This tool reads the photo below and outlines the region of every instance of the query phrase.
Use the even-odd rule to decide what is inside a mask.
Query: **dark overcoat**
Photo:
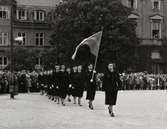
[[[93,81],[94,82],[91,82],[92,74],[94,72],[90,72],[88,71],[86,75],[86,92],[87,90],[86,99],[89,100],[94,100],[97,86],[96,83],[96,75],[94,76]]]
[[[108,72],[110,71],[106,72],[104,75],[103,82],[103,88],[105,92],[105,104],[108,105],[116,105],[117,95],[119,87],[121,87],[121,82],[119,74],[116,72]]]
[[[67,81],[68,85],[67,83],[68,87],[67,94],[70,95],[72,95],[72,87],[70,86],[72,83],[72,74],[70,73],[68,73],[68,83]]]
[[[55,96],[59,96],[59,81],[60,75],[59,77],[60,73],[59,75],[60,72],[58,72],[54,71],[52,77],[52,82],[54,87],[53,88],[53,95]]]
[[[82,97],[83,95],[84,90],[85,86],[85,76],[84,72],[79,72],[81,73],[78,72],[76,73],[74,74],[76,74],[75,79],[76,79],[75,86],[76,97]]]
[[[59,96],[64,99],[66,98],[68,86],[68,73],[66,72],[60,72],[59,75],[59,94],[60,92]]]
[[[76,97],[77,95],[77,91],[76,87],[77,83],[77,72],[72,72],[71,75],[71,80],[72,88],[71,93],[73,97]]]

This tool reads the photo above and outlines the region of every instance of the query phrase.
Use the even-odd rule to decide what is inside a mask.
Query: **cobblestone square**
[[[83,105],[82,107],[75,105],[71,102],[71,103],[67,102],[65,107],[61,106],[50,100],[45,96],[38,95],[40,93],[21,94],[17,95],[15,100],[10,100],[8,95],[0,95],[0,129],[166,129],[167,125],[166,123],[167,117],[167,91],[119,91],[117,104],[115,110],[116,117],[112,118],[108,115],[107,108],[104,104],[104,92],[97,92],[96,97],[94,104],[95,108],[93,111],[88,109],[87,102],[85,99],[85,94],[82,101]]]

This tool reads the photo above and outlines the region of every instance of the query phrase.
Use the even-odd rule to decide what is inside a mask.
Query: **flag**
[[[89,37],[84,39],[76,48],[74,54],[73,53],[72,58],[74,61],[78,50],[80,47],[80,46],[85,45],[89,46],[90,50],[91,51],[89,52],[95,56],[97,56],[99,51],[100,43],[101,43],[102,31],[100,31],[96,33]]]
[[[17,42],[23,42],[23,37],[19,36],[20,37],[16,37],[14,40]]]

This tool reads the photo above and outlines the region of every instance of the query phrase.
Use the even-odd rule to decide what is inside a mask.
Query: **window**
[[[4,56],[0,56],[0,65],[1,67],[9,65],[8,64],[8,58]]]
[[[23,9],[19,9],[21,10],[17,10],[17,19],[20,20],[27,20],[27,11]]]
[[[8,19],[9,17],[9,12],[8,8],[4,7],[0,7],[0,19]]]
[[[127,3],[128,7],[130,8],[137,9],[137,0],[128,0]]]
[[[9,33],[0,32],[0,46],[6,45],[10,44],[7,42],[9,41],[8,34]]]
[[[5,57],[3,59],[3,64],[6,65],[8,64],[8,59],[9,58]]]
[[[152,30],[151,29],[152,32],[152,38],[155,39],[160,39],[161,37],[161,23],[157,21],[153,21],[152,24],[152,28],[151,26]]]
[[[34,11],[34,20],[39,21],[44,21],[45,17],[44,19],[44,13],[45,15],[44,11]]]
[[[19,32],[18,35],[18,37],[23,37],[23,41],[21,45],[25,45],[26,41],[26,35],[23,31],[23,33]]]
[[[151,56],[152,59],[161,59],[161,57],[160,52],[155,50],[156,51],[152,51]]]
[[[158,1],[154,1],[153,5],[154,3],[153,7],[154,5],[154,9],[158,9],[158,5],[160,3]]]
[[[153,0],[152,3],[152,9],[156,10],[160,10],[160,0]]]
[[[44,44],[44,33],[36,33],[36,46],[43,46]]]

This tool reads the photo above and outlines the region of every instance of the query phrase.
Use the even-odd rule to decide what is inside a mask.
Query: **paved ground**
[[[0,95],[0,129],[167,129],[167,91],[125,91],[123,92],[119,92],[118,97],[118,102],[115,108],[116,117],[112,118],[108,115],[107,108],[104,104],[104,96],[103,92],[98,92],[96,97],[95,106],[95,110],[93,111],[89,110],[87,106],[87,101],[83,100],[83,105],[84,106],[80,107],[71,103],[67,103],[67,107],[62,107],[62,106],[48,100],[46,96],[41,96],[37,93],[33,94],[19,94],[16,98],[16,100],[10,100],[8,95]]]

